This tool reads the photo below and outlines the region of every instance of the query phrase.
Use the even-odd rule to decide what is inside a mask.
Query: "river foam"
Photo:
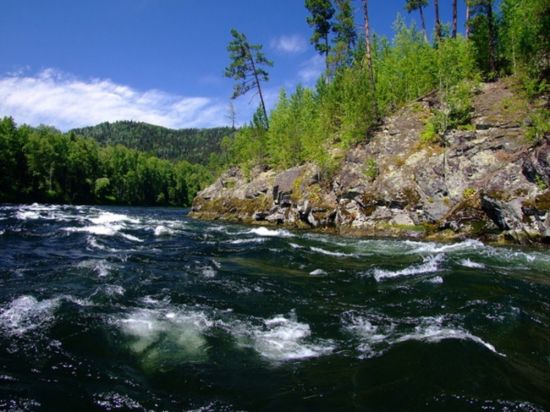
[[[387,279],[417,275],[437,272],[440,268],[441,263],[444,261],[444,254],[439,254],[437,255],[425,257],[422,264],[412,265],[399,271],[392,271],[375,268],[372,272],[374,279],[378,282]]]
[[[0,329],[8,335],[15,336],[22,336],[34,330],[47,326],[54,318],[54,313],[60,303],[60,298],[37,300],[34,296],[24,295],[15,299],[0,309]]]
[[[120,328],[122,332],[130,338],[129,349],[134,353],[139,356],[146,367],[154,369],[164,367],[172,367],[185,362],[199,362],[207,359],[207,347],[204,332],[214,324],[204,312],[169,307],[162,309],[136,309],[115,322]]]
[[[272,237],[277,237],[288,238],[293,237],[293,234],[286,230],[282,229],[273,230],[262,226],[262,227],[255,228],[251,229],[248,233],[255,234],[259,236]]]
[[[342,313],[341,321],[345,330],[358,338],[357,348],[361,358],[368,358],[381,355],[391,347],[397,344],[413,340],[431,343],[437,343],[449,339],[470,341],[483,346],[490,351],[501,356],[507,356],[498,352],[493,345],[474,335],[459,325],[449,316],[432,316],[413,318],[409,317],[403,318],[393,318],[381,314],[371,313],[361,315],[354,311]]]
[[[231,329],[231,333],[235,335],[242,346],[250,346],[264,358],[271,361],[279,362],[296,360],[317,357],[331,353],[335,347],[333,341],[323,340],[312,341],[311,336],[311,330],[309,324],[297,321],[295,313],[291,312],[289,316],[277,315],[271,318],[262,320],[258,323],[253,323],[249,322],[232,324]]]

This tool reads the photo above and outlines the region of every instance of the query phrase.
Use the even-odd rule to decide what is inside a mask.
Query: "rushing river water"
[[[36,204],[29,206],[0,206],[0,410],[228,410],[456,410],[539,411],[550,407],[550,251],[496,248],[471,240],[452,245],[395,240],[372,240],[196,221],[186,218],[182,210],[166,209],[53,206]]]

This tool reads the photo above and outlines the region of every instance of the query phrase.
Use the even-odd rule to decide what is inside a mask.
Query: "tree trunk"
[[[428,42],[428,39],[426,27],[424,15],[423,9],[420,5],[419,10],[419,11],[421,19],[422,28],[424,35],[425,41]]]
[[[325,53],[325,58],[326,72],[328,75],[329,69],[329,58],[328,60],[329,54],[329,50],[328,33],[325,37],[325,48],[326,46]]]
[[[265,121],[267,129],[269,129],[269,122],[262,92],[259,79],[257,74],[256,67],[254,60],[250,52],[250,50],[248,50],[248,54],[253,70],[256,86],[258,90],[259,95],[261,102],[262,109],[264,114]]]
[[[371,79],[374,80],[373,72],[372,59],[372,54],[370,40],[369,18],[368,17],[368,0],[363,0],[364,15],[365,23],[364,27],[365,31],[366,58],[368,67],[371,73]]]
[[[465,0],[466,6],[466,15],[465,20],[466,18],[465,28],[465,32],[466,38],[469,38],[470,32],[470,2],[469,0]]]
[[[375,116],[378,117],[378,110],[376,100],[376,88],[372,58],[372,53],[370,41],[370,33],[368,13],[368,0],[363,0],[364,15],[365,23],[365,36],[366,54],[366,58],[369,72],[370,76],[371,86],[373,91],[374,99],[374,106]]]
[[[436,39],[438,42],[441,38],[441,25],[439,11],[439,0],[434,0],[435,16],[435,25]]]
[[[496,73],[495,52],[495,40],[493,16],[492,0],[486,0],[487,15],[488,23],[488,42],[489,62],[489,66],[492,73]]]
[[[453,21],[452,22],[452,38],[456,38],[457,34],[457,0],[453,0],[452,9],[453,16],[452,17]]]

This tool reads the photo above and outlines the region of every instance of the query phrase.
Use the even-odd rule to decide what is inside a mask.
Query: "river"
[[[179,209],[36,205],[0,205],[0,410],[80,411],[93,410],[189,410],[212,411],[255,410],[436,410],[542,411],[550,408],[550,251],[511,247],[492,247],[473,240],[447,244],[399,240],[372,240],[191,220]]]

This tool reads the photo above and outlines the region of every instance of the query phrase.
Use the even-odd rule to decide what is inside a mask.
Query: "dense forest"
[[[100,146],[94,139],[77,136],[74,132],[64,134],[53,128],[43,126],[36,128],[25,126],[17,127],[12,118],[6,117],[0,121],[0,202],[38,202],[91,204],[95,203],[110,204],[185,206],[190,203],[197,190],[211,180],[212,176],[204,166],[183,161],[175,162],[160,159],[152,155],[134,150],[121,145],[109,146]]]
[[[479,82],[511,75],[518,92],[533,100],[542,95],[547,95],[550,70],[550,3],[546,0],[467,0],[466,36],[458,35],[456,14],[457,2],[444,2],[445,7],[453,7],[453,21],[450,25],[440,21],[439,2],[434,2],[436,20],[433,41],[428,41],[422,9],[429,6],[428,0],[408,0],[403,4],[408,12],[421,12],[423,27],[407,26],[399,16],[394,25],[395,34],[392,40],[369,33],[368,0],[358,1],[364,11],[365,31],[359,36],[355,30],[352,0],[305,0],[310,15],[307,20],[313,31],[311,42],[326,61],[326,70],[313,89],[298,86],[291,95],[282,90],[277,104],[267,118],[262,104],[248,126],[241,128],[225,146],[225,166],[238,165],[247,172],[255,167],[283,169],[310,161],[318,163],[327,177],[336,170],[345,150],[368,137],[383,117],[431,92],[440,103],[434,107],[422,134],[422,144],[444,144],[446,134],[450,129],[473,127],[470,122],[472,96]],[[244,84],[261,91],[257,73],[265,83],[269,78],[266,64],[257,70],[254,63],[271,63],[262,54],[256,55],[262,46],[250,44],[244,35],[233,33],[233,39],[228,48],[231,61],[227,75],[240,82],[235,85],[235,98],[240,95]],[[549,133],[549,111],[544,102],[531,115],[525,127],[534,144]]]
[[[93,126],[71,130],[77,135],[93,138],[102,145],[115,145],[120,144],[132,149],[150,153],[162,159],[174,161],[185,160],[192,163],[199,163],[206,166],[211,159],[211,153],[215,156],[221,152],[220,145],[222,138],[233,135],[234,129],[226,127],[203,129],[182,129],[176,130],[146,123],[130,121],[121,121],[112,123],[106,122]]]

